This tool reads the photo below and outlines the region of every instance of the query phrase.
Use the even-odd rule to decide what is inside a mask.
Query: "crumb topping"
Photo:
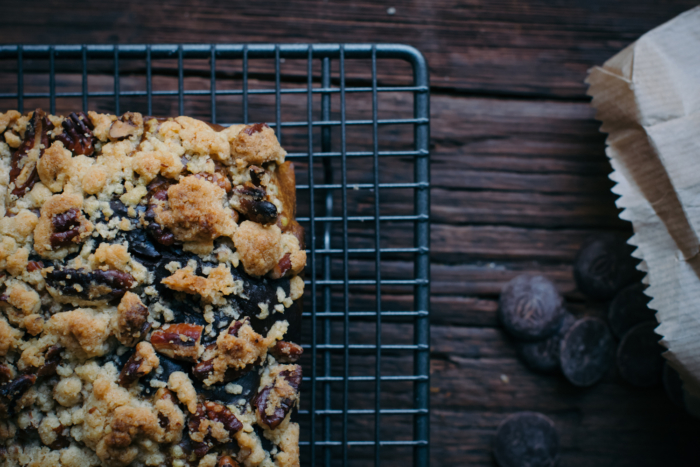
[[[110,466],[291,467],[299,466],[299,426],[290,420],[291,409],[298,404],[301,347],[294,343],[302,310],[295,304],[303,296],[304,282],[300,276],[306,262],[301,226],[295,220],[296,204],[294,170],[272,129],[265,124],[235,125],[225,129],[188,117],[160,119],[130,112],[119,117],[95,112],[48,115],[38,109],[25,115],[15,111],[0,113],[0,427],[0,465],[84,467]]]

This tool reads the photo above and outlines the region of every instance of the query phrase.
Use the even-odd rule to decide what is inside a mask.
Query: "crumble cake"
[[[303,281],[299,275],[306,263],[302,229],[295,219],[296,200],[294,170],[272,129],[262,123],[224,128],[187,117],[161,119],[128,112],[120,117],[92,112],[55,116],[38,109],[23,116],[14,110],[0,115],[0,328],[0,464],[6,466],[280,466],[299,466],[299,425],[292,421],[299,398],[301,367],[296,363],[302,351],[299,342]]]

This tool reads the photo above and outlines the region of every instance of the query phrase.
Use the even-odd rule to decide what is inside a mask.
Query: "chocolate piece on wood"
[[[664,361],[662,375],[663,386],[668,397],[674,405],[685,410],[685,404],[684,393],[682,387],[683,383],[678,373],[671,366],[667,361]]]
[[[661,355],[663,348],[658,341],[662,338],[653,331],[658,325],[656,321],[649,321],[637,325],[630,329],[623,337],[617,349],[617,364],[619,372],[623,379],[634,386],[641,387],[649,387],[658,384],[661,380],[664,360]]]
[[[566,312],[561,321],[559,330],[553,335],[543,340],[534,342],[522,342],[518,343],[518,353],[521,359],[531,370],[543,373],[551,373],[557,371],[560,367],[560,360],[559,356],[561,339],[568,329],[572,326],[576,319],[571,313]]]
[[[606,323],[600,319],[589,317],[576,321],[565,334],[560,345],[560,362],[563,374],[574,386],[585,387],[591,386],[602,379],[608,369],[613,358],[614,346],[612,336]]]
[[[608,321],[611,329],[617,338],[621,339],[629,329],[640,323],[648,321],[655,321],[655,312],[646,306],[651,299],[643,293],[645,286],[641,283],[637,283],[629,286],[620,291],[611,302],[608,314]]]
[[[621,238],[613,234],[606,234],[589,239],[582,247],[578,253],[574,265],[574,275],[577,285],[581,292],[595,299],[606,300],[611,298],[621,289],[634,281],[637,276],[636,267],[637,262],[631,255],[633,249]]]
[[[500,467],[553,467],[558,464],[559,454],[559,437],[553,422],[543,414],[532,412],[520,412],[509,416],[498,427],[493,446],[494,457]]]
[[[553,283],[543,276],[520,275],[515,278],[505,285],[501,292],[499,304],[498,316],[504,328],[514,337],[525,340],[540,340],[552,335],[559,328],[564,311],[562,304],[563,300]]]

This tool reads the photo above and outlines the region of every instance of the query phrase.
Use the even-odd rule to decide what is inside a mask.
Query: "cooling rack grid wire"
[[[429,466],[429,87],[427,66],[421,54],[409,46],[388,44],[256,45],[210,44],[202,45],[0,45],[0,99],[3,109],[31,110],[40,107],[62,115],[79,109],[116,113],[131,111],[158,116],[187,115],[223,125],[265,121],[274,129],[296,167],[298,218],[305,229],[308,258],[304,303],[302,403],[298,414],[302,464],[311,466],[362,465]]]

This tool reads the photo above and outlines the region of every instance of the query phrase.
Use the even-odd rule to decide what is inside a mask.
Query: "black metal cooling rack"
[[[410,46],[385,44],[243,45],[67,45],[0,45],[0,107],[22,110],[40,107],[64,114],[77,109],[115,112],[136,111],[159,116],[188,115],[223,124],[268,120],[297,166],[299,219],[306,229],[308,260],[303,343],[306,350],[300,416],[302,465],[402,465],[429,466],[429,86],[427,65],[422,55]],[[393,63],[385,74],[383,63]]]

